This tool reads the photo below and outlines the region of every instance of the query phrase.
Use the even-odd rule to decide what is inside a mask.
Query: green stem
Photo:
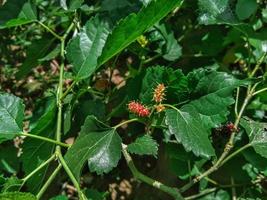
[[[163,106],[171,108],[179,112],[180,114],[180,110],[174,106],[169,104],[162,104]]]
[[[148,59],[143,61],[143,64],[147,64],[153,61],[161,56],[162,55],[158,54],[150,58],[148,58]]]
[[[213,192],[217,190],[217,188],[209,188],[211,189],[207,189],[202,191],[198,194],[193,195],[185,198],[185,200],[191,200],[196,199],[200,197]]]
[[[256,73],[260,67],[265,58],[267,54],[265,53],[264,53],[257,63],[255,67],[251,73],[249,74],[249,78],[252,78]]]
[[[39,21],[36,22],[49,32],[55,37],[60,40],[62,40],[62,37],[55,32],[47,26],[41,22]]]
[[[265,91],[267,91],[267,88],[262,88],[264,89],[261,89],[253,93],[252,96],[254,96]]]
[[[74,86],[76,83],[76,81],[73,81],[72,83],[63,94],[61,98],[61,101],[63,101],[63,99],[67,96],[70,91]]]
[[[49,186],[55,178],[60,170],[62,166],[60,163],[50,176],[46,182],[42,187],[36,196],[38,200],[41,199],[41,198]]]
[[[223,165],[235,156],[244,150],[252,146],[251,145],[249,142],[248,144],[247,144],[243,146],[237,150],[235,151],[224,159],[221,163],[220,166],[222,166]]]
[[[87,199],[86,198],[82,192],[80,186],[78,182],[69,168],[63,157],[61,153],[59,153],[58,156],[59,160],[63,167],[66,172],[74,185],[77,190],[79,197],[79,199],[83,200]]]
[[[115,129],[116,129],[124,125],[132,122],[140,120],[138,118],[134,118],[129,120],[124,121],[119,124],[115,126],[112,127]]]
[[[30,134],[28,133],[23,132],[17,135],[20,136],[25,136],[41,140],[52,143],[59,145],[63,147],[69,148],[71,145],[57,141],[54,140],[49,138],[44,137],[37,135]]]
[[[238,86],[237,90],[235,104],[235,116],[238,117],[238,109],[239,95],[240,89]]]
[[[181,195],[177,188],[167,186],[162,183],[151,178],[145,175],[138,171],[138,170],[135,166],[133,161],[130,155],[127,151],[127,145],[122,144],[122,151],[128,166],[132,173],[135,178],[164,192],[172,196],[176,200],[182,200],[184,199]]]
[[[62,103],[63,91],[64,71],[64,65],[65,57],[64,53],[65,49],[65,40],[67,37],[69,33],[74,26],[74,23],[72,23],[69,27],[66,32],[62,37],[61,42],[61,54],[60,52],[61,58],[60,73],[58,86],[57,95],[57,101],[58,109],[57,122],[56,137],[56,141],[60,142],[61,141],[62,123]],[[58,145],[56,148],[56,149],[55,153],[61,164],[65,170],[71,180],[78,191],[79,199],[85,200],[86,198],[83,194],[80,188],[79,184],[73,175],[71,171],[67,165],[62,155],[61,151],[61,147]]]
[[[23,180],[23,184],[28,180],[36,173],[51,162],[52,161],[55,159],[55,155],[54,153],[51,157],[40,165],[34,170],[24,178],[21,180]]]

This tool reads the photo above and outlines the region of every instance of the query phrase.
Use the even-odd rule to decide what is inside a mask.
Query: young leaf
[[[102,65],[108,60],[121,51],[134,41],[149,28],[155,24],[158,21],[167,15],[171,11],[181,4],[181,0],[153,0],[145,7],[141,11],[136,14],[132,14],[127,17],[119,22],[112,32],[112,33],[108,38],[102,54],[98,61],[98,66]]]
[[[168,109],[166,111],[166,116],[165,123],[167,124],[169,132],[175,136],[178,142],[182,144],[187,151],[192,151],[197,156],[201,156],[207,158],[211,156],[215,155],[214,150],[208,137],[209,133],[205,129],[202,124],[201,119],[198,113],[193,109],[188,108],[184,110],[180,110]]]
[[[101,54],[107,38],[110,31],[108,23],[100,20],[98,17],[94,17],[86,23],[86,24],[78,35],[72,39],[68,45],[67,50],[67,57],[70,62],[73,66],[73,69],[76,75],[76,79],[79,80],[89,77],[95,70],[97,66],[97,59]]]
[[[5,200],[37,200],[37,198],[33,195],[29,193],[15,192],[6,192],[8,193],[4,193],[0,194],[0,199]]]
[[[23,181],[14,176],[13,176],[9,178],[8,178],[3,185],[3,187],[1,191],[2,193],[11,192],[19,191],[22,186],[23,182]]]
[[[75,176],[79,181],[80,173],[87,159],[90,171],[99,174],[107,173],[108,172],[117,165],[119,160],[121,156],[121,139],[115,129],[111,128],[97,128],[99,127],[103,127],[103,124],[99,123],[94,117],[90,116],[86,118],[84,125],[81,130],[80,134],[73,145],[67,152],[65,156],[66,161],[68,165],[72,171]]]
[[[198,3],[200,12],[199,17],[198,19],[200,24],[210,25],[211,24],[237,24],[238,22],[229,4],[229,0],[198,0]]]
[[[250,144],[254,149],[257,153],[266,158],[267,158],[267,153],[266,155],[267,149],[267,130],[266,132],[267,124],[265,123],[255,122],[255,121],[248,119],[242,119],[241,121],[241,125],[245,130],[249,138],[249,142]]]
[[[127,146],[127,150],[131,153],[137,154],[140,155],[153,155],[155,158],[157,155],[158,149],[158,145],[156,141],[149,135],[145,135],[143,136],[138,138],[132,143]]]
[[[21,132],[22,132],[24,115],[24,109],[25,107],[21,99],[13,95],[5,93],[0,93],[0,139],[11,139],[17,134]]]

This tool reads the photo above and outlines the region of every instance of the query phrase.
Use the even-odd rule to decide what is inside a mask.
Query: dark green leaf
[[[202,124],[201,119],[198,113],[193,109],[186,108],[185,110],[181,110],[167,109],[166,112],[166,116],[165,123],[167,124],[169,132],[175,136],[178,142],[182,144],[187,151],[192,151],[197,156],[201,156],[207,158],[211,156],[215,155],[214,150],[208,137],[209,133],[205,129]]]
[[[21,99],[10,94],[4,93],[0,93],[0,139],[11,139],[17,134],[22,132],[24,115],[24,107],[23,103]]]
[[[162,36],[163,41],[164,40],[162,45],[160,45],[162,49],[161,49],[159,53],[163,54],[163,58],[169,61],[173,61],[179,58],[182,54],[181,47],[178,43],[177,39],[174,36],[174,35],[173,31],[169,30],[164,24],[159,24],[155,26],[156,28],[156,30],[158,30]]]
[[[242,154],[246,160],[259,170],[263,171],[267,170],[267,159],[256,153],[254,149],[250,148],[248,149],[247,149],[243,151],[242,150]]]
[[[216,72],[214,71],[209,74],[204,76],[200,78],[196,86],[195,93],[199,96],[204,95],[196,100],[192,101],[184,106],[183,108],[193,109],[200,114],[201,119],[202,123],[208,131],[226,121],[229,113],[228,107],[234,103],[234,100],[232,96],[232,91],[237,87],[247,82],[246,81],[242,81],[235,78],[235,77],[224,72]]]
[[[53,153],[55,145],[44,141],[31,138],[26,138],[23,147],[23,153],[21,157],[23,165],[23,169],[26,175],[30,173],[49,158]],[[46,107],[43,112],[41,116],[35,117],[39,119],[38,120],[32,130],[32,134],[40,135],[41,136],[50,138],[54,138],[56,119],[56,102],[54,98],[45,99]],[[38,190],[44,180],[48,167],[47,166],[40,170],[31,178],[27,181],[30,191],[35,192]],[[35,111],[34,114],[35,116]]]
[[[54,123],[55,115],[56,117],[57,106],[55,97],[50,97],[45,99],[46,103],[46,106],[44,112],[41,116],[37,116],[36,118],[38,117],[37,121],[36,121],[33,126],[31,123],[31,133],[34,134],[38,134],[48,127],[52,124]]]
[[[73,145],[67,152],[65,158],[68,165],[77,179],[79,180],[80,174],[86,160],[88,160],[88,163],[90,171],[99,174],[107,173],[108,172],[117,165],[119,160],[121,156],[121,139],[115,129],[106,127],[91,116],[88,116],[85,121],[84,125],[81,130],[80,134]],[[100,129],[98,127],[104,127]]]
[[[0,194],[0,199],[3,200],[37,200],[37,198],[33,195],[29,193],[15,192],[10,192],[6,193]]]
[[[47,53],[54,41],[54,39],[48,38],[43,37],[42,39],[34,41],[32,43],[29,47],[26,53],[27,55],[27,56],[23,64],[19,67],[19,71],[16,73],[16,77],[19,79],[20,79],[26,76],[31,70],[31,69],[35,67],[39,64],[38,59],[40,59],[44,57]]]
[[[70,62],[73,66],[73,69],[76,75],[76,79],[79,80],[89,77],[95,70],[97,66],[97,59],[101,54],[107,38],[110,32],[108,23],[100,20],[97,16],[89,20],[78,35],[71,40],[67,48],[67,57]]]
[[[238,21],[235,16],[229,4],[229,0],[198,0],[199,8],[199,17],[198,19],[200,24],[210,25],[211,24],[234,24],[238,23]]]
[[[142,34],[149,28],[158,21],[164,17],[171,11],[181,4],[181,0],[167,0],[169,1],[161,0],[153,0],[149,4],[136,14],[132,14],[127,17],[119,22],[118,24],[112,32],[112,33],[108,38],[102,54],[98,61],[98,67],[104,63],[115,55],[117,54],[133,42]]]
[[[67,196],[59,195],[61,196],[57,196],[50,199],[51,200],[68,200],[68,197]]]
[[[25,0],[8,0],[4,5],[4,6],[0,8],[0,29],[10,27],[22,25],[33,21],[36,20],[36,10],[34,6],[29,2],[28,2]]]
[[[158,149],[158,145],[156,141],[149,135],[147,135],[147,134],[143,136],[138,138],[132,143],[127,146],[127,150],[131,153],[137,154],[140,155],[153,155],[155,158],[157,155]]]
[[[241,121],[241,125],[245,130],[249,138],[249,142],[252,147],[254,148],[257,153],[266,158],[267,158],[267,153],[266,155],[267,149],[267,134],[266,127],[267,129],[267,124],[253,121],[253,120],[246,119],[242,119]]]
[[[13,140],[12,143],[7,143],[7,146],[6,143],[0,146],[0,172],[5,173],[7,172],[11,174],[15,174],[18,172],[20,164],[18,158],[18,149],[11,144],[13,144]]]
[[[38,59],[39,62],[48,61],[49,61],[57,57],[60,53],[60,45],[57,45],[54,49],[45,56],[42,58]]]
[[[255,0],[238,0],[236,6],[236,13],[238,17],[240,20],[244,20],[248,18],[254,13],[256,12],[258,5],[257,6],[257,1]]]
[[[154,66],[156,67],[152,67],[148,68],[142,82],[142,87],[140,96],[140,100],[145,104],[149,104],[153,102],[153,90],[155,89],[157,85],[162,83],[167,87],[166,91],[167,93],[166,100],[167,102],[178,103],[182,101],[184,101],[187,96],[188,90],[188,85],[186,76],[179,69],[175,71],[171,68],[164,67],[160,66]]]
[[[85,194],[88,198],[88,200],[103,200],[105,199],[102,194],[98,191],[93,189],[86,189],[85,192]]]

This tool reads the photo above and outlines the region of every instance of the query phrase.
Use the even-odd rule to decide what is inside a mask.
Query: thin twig
[[[69,148],[71,145],[57,141],[46,137],[38,136],[40,135],[35,135],[24,132],[21,133],[17,135],[19,136],[23,136],[30,137],[36,139],[42,140],[47,142],[59,145],[63,147]]]
[[[41,199],[41,198],[49,186],[57,175],[60,170],[62,166],[60,163],[50,176],[48,180],[46,182],[42,187],[36,196],[38,200]]]
[[[175,200],[182,200],[184,199],[177,188],[167,186],[162,183],[151,178],[145,175],[138,171],[138,170],[135,166],[133,161],[130,155],[127,151],[127,145],[123,144],[122,145],[122,151],[128,166],[132,173],[135,178],[162,191],[167,193],[175,198]]]

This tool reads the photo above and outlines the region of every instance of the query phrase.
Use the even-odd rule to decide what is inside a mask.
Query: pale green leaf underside
[[[140,155],[152,155],[156,157],[157,155],[158,149],[158,145],[156,141],[149,135],[145,135],[143,136],[138,138],[132,143],[128,145],[127,150],[131,153],[137,154]]]
[[[21,99],[13,95],[5,93],[0,94],[0,139],[11,139],[17,134],[21,132],[22,132],[24,115],[24,107],[23,103]]]
[[[208,137],[208,135],[209,135],[207,131],[203,126],[199,114],[192,109],[193,110],[184,111],[180,111],[172,109],[167,109],[166,112],[166,117],[165,121],[168,127],[170,133],[174,135],[176,137],[177,141],[181,143],[187,151],[191,151],[197,156],[201,156],[207,158],[214,155],[214,150]]]
[[[96,131],[91,131],[88,129],[86,124],[92,124],[92,120],[89,118],[87,118],[78,138],[66,154],[65,158],[68,165],[77,179],[79,179],[81,170],[88,159],[89,168],[91,172],[96,172],[97,174],[101,174],[109,172],[112,168],[116,167],[121,156],[121,139],[115,129],[110,128],[103,130]]]
[[[257,153],[266,158],[267,158],[267,130],[266,132],[267,124],[265,123],[255,122],[255,121],[247,119],[242,119],[241,122],[241,126],[243,126],[249,138],[249,141],[251,145],[255,150]]]

